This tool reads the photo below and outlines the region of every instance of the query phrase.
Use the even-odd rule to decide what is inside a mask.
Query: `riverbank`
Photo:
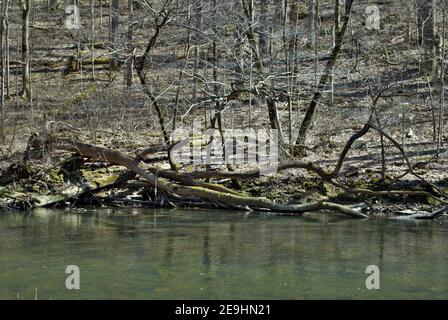
[[[115,141],[104,143],[101,147],[74,142],[73,135],[70,141],[76,147],[61,147],[55,142],[45,141],[44,136],[31,136],[25,150],[12,154],[2,165],[0,176],[0,207],[23,210],[41,207],[93,207],[185,208],[236,209],[263,211],[272,211],[276,214],[295,214],[322,209],[333,211],[331,206],[318,208],[317,204],[330,203],[358,212],[364,216],[400,216],[414,214],[422,214],[421,218],[435,218],[430,214],[446,207],[444,196],[448,188],[448,180],[443,169],[446,163],[442,158],[437,159],[430,156],[431,146],[425,146],[427,156],[421,156],[416,147],[410,145],[405,157],[395,150],[392,143],[384,146],[385,161],[378,161],[377,153],[381,146],[375,145],[377,138],[371,133],[367,133],[361,140],[351,146],[349,154],[344,158],[337,174],[333,178],[328,175],[341,161],[336,146],[330,148],[333,158],[326,158],[317,148],[309,150],[307,158],[285,162],[286,155],[281,153],[280,168],[272,178],[249,173],[257,168],[248,164],[236,166],[230,174],[225,166],[210,168],[200,165],[181,166],[178,171],[171,171],[166,151],[160,144],[143,148],[136,145],[121,145]],[[148,180],[144,172],[173,183],[172,189],[181,186],[192,187],[184,192],[192,191],[195,186],[221,192],[217,197],[210,197],[208,193],[186,195],[166,188]],[[141,164],[135,168],[119,160],[122,155]],[[272,204],[286,205],[284,209],[268,207]],[[135,157],[143,152],[147,153],[138,162]],[[256,205],[253,199],[268,202]],[[228,194],[236,197],[221,200]],[[304,210],[289,210],[298,206]],[[88,151],[87,147],[102,149]],[[309,171],[310,163],[316,167]],[[108,159],[107,152],[112,153]],[[67,145],[67,135],[64,140]]]

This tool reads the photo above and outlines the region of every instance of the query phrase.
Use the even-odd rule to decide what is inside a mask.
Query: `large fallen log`
[[[141,177],[145,180],[152,186],[168,194],[176,195],[184,197],[193,197],[212,201],[216,201],[233,206],[247,207],[253,210],[268,210],[277,212],[300,213],[325,209],[336,210],[352,217],[364,218],[369,217],[359,210],[333,203],[323,200],[311,203],[303,204],[281,204],[262,197],[253,197],[244,195],[234,191],[230,193],[223,189],[217,190],[214,184],[205,184],[201,183],[194,185],[185,185],[178,182],[173,182],[166,178],[158,176],[142,168],[138,165],[139,161],[125,155],[120,152],[71,140],[63,139],[53,139],[52,143],[54,148],[67,151],[74,152],[84,157],[92,158],[123,166]]]
[[[86,194],[98,191],[114,184],[115,180],[114,180],[107,183],[99,184],[88,182],[82,184],[69,186],[61,190],[56,193],[52,193],[45,195],[38,194],[34,194],[30,195],[31,202],[33,207],[46,207],[57,203],[64,202],[69,200],[78,198]]]

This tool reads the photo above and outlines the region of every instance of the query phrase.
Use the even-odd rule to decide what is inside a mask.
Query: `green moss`
[[[272,199],[270,200],[275,200],[279,198],[281,196],[281,192],[278,190],[276,189],[272,189],[270,190],[265,194],[267,198]]]
[[[98,65],[105,64],[109,64],[111,62],[111,58],[109,57],[97,57],[93,59],[94,64]],[[83,64],[87,65],[88,64],[92,64],[92,59],[90,58],[88,58],[83,60]]]
[[[114,174],[106,171],[107,170],[102,169],[93,171],[92,170],[82,169],[81,172],[82,172],[82,176],[89,182],[98,186],[103,186],[111,184],[115,182],[119,176],[118,174]]]
[[[336,187],[331,184],[327,182],[324,182],[323,184],[323,188],[326,195],[332,198],[336,197],[338,196],[338,192]]]
[[[414,173],[420,175],[424,175],[427,171],[428,170],[422,169],[416,169],[415,168]]]
[[[13,189],[12,189],[5,187],[0,187],[0,195],[2,198],[6,198],[13,199],[19,201],[23,201],[28,198],[27,197],[26,193],[23,192],[23,188],[17,187]]]
[[[303,2],[302,4],[298,5],[297,10],[297,18],[300,19],[298,20],[307,18],[308,14],[307,7]]]
[[[319,187],[319,183],[311,181],[304,181],[302,185],[303,188],[306,189],[310,189]]]
[[[51,182],[61,183],[65,180],[63,180],[63,176],[60,172],[60,170],[55,168],[56,169],[51,169],[48,173]]]
[[[433,197],[432,196],[428,196],[427,195],[426,200],[429,205],[437,206],[441,204],[441,202]]]
[[[234,24],[226,24],[228,25],[224,25],[223,28],[224,31],[229,33],[237,31],[236,30],[236,25]]]
[[[427,162],[432,160],[432,157],[428,156],[419,156],[421,157],[416,157],[415,160],[417,162]]]

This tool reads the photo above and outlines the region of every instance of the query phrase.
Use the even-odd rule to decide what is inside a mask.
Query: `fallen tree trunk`
[[[146,180],[154,187],[172,195],[191,197],[224,203],[229,206],[247,207],[253,210],[268,210],[289,213],[311,211],[323,209],[337,210],[351,216],[362,217],[368,217],[358,210],[323,200],[307,204],[282,204],[274,202],[266,198],[253,197],[247,196],[218,184],[211,183],[195,180],[197,179],[220,178],[250,178],[259,176],[260,172],[258,169],[244,172],[229,172],[211,171],[187,173],[181,173],[176,171],[160,170],[156,168],[144,169],[138,166],[144,156],[154,149],[145,151],[133,159],[119,152],[70,140],[58,139],[55,144],[57,148],[78,153],[83,156],[124,166],[133,173],[140,176]],[[365,135],[371,128],[379,130],[369,122],[353,135],[346,143],[333,170],[328,171],[312,162],[302,161],[294,161],[278,165],[279,171],[291,168],[301,168],[315,173],[323,179],[352,194],[368,194],[378,196],[404,195],[435,196],[426,191],[416,191],[396,190],[376,191],[364,189],[354,189],[348,188],[334,181],[338,176],[347,155],[354,142]],[[403,150],[400,150],[409,166],[411,166]],[[444,199],[436,198],[443,203]]]
[[[105,148],[91,145],[70,140],[57,139],[53,142],[54,148],[77,153],[84,157],[93,158],[104,161],[123,166],[135,173],[147,181],[153,187],[167,193],[185,197],[192,197],[221,202],[228,205],[235,206],[247,207],[253,210],[267,210],[279,212],[299,213],[324,209],[336,210],[353,217],[359,217],[366,218],[368,216],[359,211],[351,208],[326,201],[321,201],[305,204],[282,204],[274,202],[266,198],[248,196],[235,192],[227,192],[224,190],[218,190],[208,184],[192,185],[185,185],[173,182],[168,179],[153,174],[139,166],[137,161],[119,152]]]
[[[46,207],[57,203],[64,202],[69,200],[78,198],[86,194],[98,191],[114,184],[115,180],[108,183],[102,184],[101,185],[89,182],[77,185],[70,186],[56,193],[45,195],[33,194],[29,197],[31,198],[33,207]]]
[[[70,185],[56,192],[52,192],[45,194],[19,192],[0,187],[0,207],[13,208],[20,208],[24,209],[29,208],[36,208],[45,207],[56,204],[79,198],[87,194],[97,192],[115,184],[115,179],[104,183],[87,182],[77,185]]]
[[[441,209],[437,210],[433,212],[419,211],[408,210],[402,211],[400,211],[397,213],[404,214],[396,217],[392,217],[395,219],[402,220],[434,220],[440,217],[446,213],[448,212],[448,206]]]

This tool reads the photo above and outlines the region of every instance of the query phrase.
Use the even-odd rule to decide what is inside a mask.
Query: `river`
[[[314,214],[302,216],[279,217],[265,214],[225,211],[126,209],[94,209],[74,213],[69,210],[40,209],[28,214],[0,211],[0,299],[262,299],[389,299],[448,298],[448,220],[411,222],[382,219],[352,219],[336,214]],[[79,268],[80,290],[66,289],[66,267],[73,264]],[[378,266],[380,290],[367,290],[365,283],[367,277],[366,268],[371,265]]]

